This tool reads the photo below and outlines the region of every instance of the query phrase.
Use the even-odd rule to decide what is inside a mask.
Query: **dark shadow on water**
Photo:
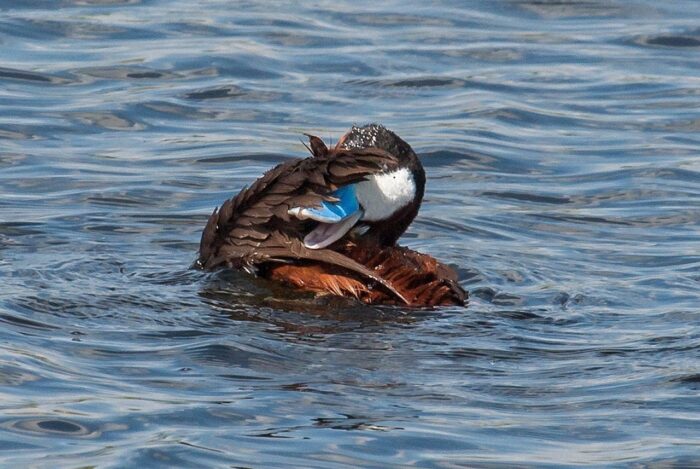
[[[644,36],[636,38],[633,42],[639,45],[646,46],[681,48],[696,48],[700,47],[700,37],[689,35],[672,35],[662,35]]]
[[[229,270],[221,270],[216,272],[207,274],[199,293],[200,298],[209,306],[227,315],[233,320],[271,323],[287,332],[293,332],[306,334],[317,333],[325,334],[350,331],[383,324],[409,324],[432,317],[438,313],[439,309],[405,309],[400,307],[367,305],[356,300],[331,295],[319,296],[299,291],[281,284],[263,279],[253,277],[246,273]]]

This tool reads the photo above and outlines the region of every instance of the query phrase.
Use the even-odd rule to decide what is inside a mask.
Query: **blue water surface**
[[[220,0],[0,0],[0,465],[8,467],[441,467],[700,467],[700,8],[697,1],[533,0],[454,2],[232,2]],[[307,131],[334,143],[353,124],[381,122],[406,139],[422,158],[429,179],[422,211],[400,243],[455,265],[471,299],[470,307],[423,311],[316,303],[279,287],[235,273],[208,274],[191,269],[202,229],[211,210],[276,163],[307,153],[299,139]]]

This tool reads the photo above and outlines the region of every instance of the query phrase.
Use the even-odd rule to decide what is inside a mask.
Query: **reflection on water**
[[[700,342],[697,307],[700,294],[698,139],[700,16],[695,2],[514,1],[479,5],[399,3],[269,5],[265,3],[122,1],[0,2],[0,281],[0,449],[6,466],[164,466],[433,467],[561,464],[698,467],[699,365],[696,358]],[[315,298],[238,273],[191,270],[201,231],[212,209],[277,162],[306,153],[298,138],[308,131],[334,142],[352,124],[382,122],[409,141],[421,156],[428,175],[427,199],[402,243],[452,264],[471,295],[470,307],[421,310],[367,306],[336,298]]]

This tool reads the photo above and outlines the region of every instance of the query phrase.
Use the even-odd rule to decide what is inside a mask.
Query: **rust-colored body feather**
[[[440,263],[430,256],[416,252],[404,247],[394,246],[381,248],[377,246],[360,246],[349,242],[338,248],[340,252],[371,270],[384,279],[406,299],[410,306],[464,305],[466,295],[457,282],[457,275],[451,268]],[[271,267],[268,272],[268,278],[286,283],[308,291],[354,297],[368,304],[402,304],[396,297],[382,288],[372,288],[365,279],[353,272],[330,264],[320,263],[280,264]]]

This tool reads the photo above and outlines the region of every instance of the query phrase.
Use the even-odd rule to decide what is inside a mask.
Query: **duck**
[[[399,239],[417,216],[425,193],[426,175],[420,160],[409,144],[383,125],[374,123],[353,127],[331,149],[317,136],[306,134],[310,156],[288,160],[271,169],[213,211],[202,233],[197,266],[204,270],[234,269],[320,295],[345,296],[365,303],[421,307],[465,305],[468,295],[459,284],[457,272],[430,256],[398,245]]]

